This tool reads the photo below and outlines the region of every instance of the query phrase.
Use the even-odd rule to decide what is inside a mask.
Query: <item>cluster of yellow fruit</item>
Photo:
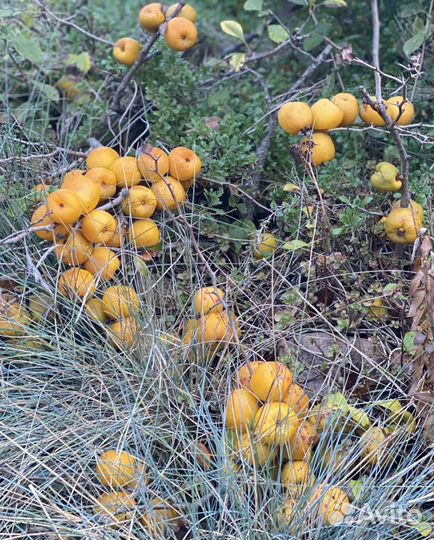
[[[302,153],[309,156],[312,163],[318,165],[333,160],[335,156],[335,146],[329,134],[324,132],[341,127],[351,126],[356,120],[360,111],[360,116],[366,125],[383,126],[385,123],[381,116],[369,105],[363,103],[360,108],[357,99],[350,93],[339,93],[331,99],[321,98],[311,106],[304,102],[289,102],[282,105],[278,113],[278,122],[282,129],[290,135],[296,135],[307,130],[313,130],[312,134],[303,138],[300,147]],[[400,96],[389,98],[385,103],[389,116],[400,125],[407,125],[411,123],[414,117],[414,108],[412,104]]]
[[[150,218],[158,210],[178,210],[186,200],[186,191],[194,182],[201,169],[201,161],[195,152],[185,147],[177,147],[168,154],[161,149],[147,145],[138,159],[131,157],[122,157],[113,149],[106,147],[95,148],[88,156],[86,162],[88,171],[75,170],[65,174],[60,188],[50,193],[43,191],[44,203],[37,207],[32,216],[31,222],[37,236],[55,244],[55,252],[60,262],[72,267],[60,276],[57,288],[62,295],[88,299],[96,291],[98,283],[114,279],[121,266],[121,259],[117,253],[126,245],[137,250],[155,248],[160,242],[160,231],[157,223]],[[92,300],[89,310],[99,322],[105,322],[107,318],[117,319],[110,329],[116,334],[125,333],[130,343],[134,327],[133,320],[125,311],[132,311],[127,306],[139,304],[136,293],[128,287],[111,287],[105,294],[103,300]],[[111,294],[116,289],[118,309],[104,308],[106,296]],[[140,184],[147,181],[149,187]]]
[[[139,511],[138,505],[133,493],[142,484],[147,484],[147,478],[145,472],[145,465],[140,463],[132,454],[124,451],[108,450],[98,458],[96,472],[98,479],[103,486],[112,491],[102,493],[98,499],[95,508],[95,513],[104,516],[114,528],[122,523],[129,523],[137,517],[140,524],[154,537],[160,537],[167,532],[167,528],[174,524],[181,516],[178,510],[168,501],[155,497],[149,500],[145,512]]]
[[[341,523],[350,510],[350,501],[348,495],[336,486],[315,485],[316,478],[309,463],[311,458],[314,445],[318,442],[320,433],[325,430],[330,420],[338,411],[332,407],[316,406],[309,411],[310,401],[303,389],[294,382],[292,373],[285,365],[279,362],[254,361],[242,366],[236,375],[237,388],[232,391],[227,402],[225,422],[226,426],[233,434],[233,446],[230,457],[233,468],[236,472],[247,464],[256,468],[273,465],[276,456],[279,463],[283,455],[287,462],[282,468],[274,466],[274,473],[284,486],[287,496],[279,517],[282,523],[289,524],[299,500],[310,490],[308,505],[315,515],[319,514],[324,522],[330,524]],[[384,454],[386,446],[385,436],[379,428],[370,428],[361,436],[361,444],[363,451],[364,464],[372,465],[378,463]],[[336,422],[336,428],[345,430],[347,426]]]
[[[226,343],[232,343],[238,339],[241,335],[241,329],[235,315],[232,311],[227,311],[224,299],[225,295],[221,289],[213,287],[206,287],[198,290],[195,295],[193,303],[193,307],[197,318],[188,320],[184,326],[183,343],[186,347],[193,342],[201,343],[209,347],[214,351]]]
[[[401,201],[395,201],[392,206],[392,209],[388,216],[382,220],[387,237],[394,243],[399,244],[413,244],[416,239],[424,221],[424,210],[422,206],[415,201],[411,201],[409,206],[405,208],[401,207]],[[392,164],[388,162],[381,162],[376,165],[375,171],[371,176],[371,184],[376,191],[383,193],[399,191],[402,187],[402,183],[399,170]]]
[[[186,3],[183,7],[179,3],[168,7],[160,3],[150,3],[143,7],[139,14],[139,22],[141,27],[147,32],[152,33],[159,31],[161,26],[165,23],[164,32],[164,37],[167,44],[172,50],[179,51],[185,51],[193,47],[197,41],[198,35],[195,23],[197,16],[195,9]],[[132,38],[124,37],[116,42],[113,49],[113,56],[119,63],[130,66],[137,60],[141,53],[143,47],[140,42]]]

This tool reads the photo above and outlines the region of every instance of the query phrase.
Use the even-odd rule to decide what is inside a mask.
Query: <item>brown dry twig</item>
[[[61,18],[54,14],[43,2],[39,0],[35,0],[36,4],[44,10],[47,15],[55,20],[60,23],[71,27],[90,38],[94,40],[98,41],[107,45],[113,46],[115,44],[110,41],[95,35],[85,30],[75,23]]]

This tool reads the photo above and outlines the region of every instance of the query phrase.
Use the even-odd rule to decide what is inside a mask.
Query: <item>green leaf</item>
[[[347,2],[344,0],[326,0],[324,3],[325,6],[330,7],[347,7]]]
[[[353,420],[358,424],[364,429],[369,429],[367,428],[371,427],[372,423],[367,414],[364,410],[354,407],[350,406],[349,409],[350,414]]]
[[[304,50],[308,52],[312,50],[319,45],[323,41],[324,37],[320,33],[314,32],[312,34],[303,41],[303,46]]]
[[[300,249],[304,249],[309,248],[310,250],[310,244],[300,240],[292,240],[294,241],[286,242],[283,246],[283,248],[289,251],[296,251]]]
[[[246,0],[244,4],[244,10],[249,11],[262,11],[263,5],[263,0]]]
[[[402,410],[402,406],[399,400],[385,400],[383,401],[375,402],[375,405],[386,409],[391,411],[391,412],[395,414],[400,412]]]
[[[289,36],[289,35],[286,29],[282,26],[278,24],[268,25],[268,35],[271,41],[278,44],[283,42],[287,40]]]
[[[55,103],[59,102],[59,94],[58,90],[54,87],[50,85],[36,81],[33,82],[33,87],[37,89],[42,95],[50,101],[57,102]]]
[[[353,499],[356,500],[360,498],[362,494],[364,485],[364,483],[362,480],[358,479],[359,480],[351,480],[349,483],[350,488],[353,496]]]
[[[19,15],[21,13],[18,11],[13,11],[12,8],[1,8],[0,11],[0,18],[7,18]]]
[[[307,6],[308,4],[307,0],[289,0],[290,2],[291,3],[296,5]]]
[[[341,410],[344,412],[350,412],[350,407],[347,400],[343,394],[339,392],[338,393],[334,393],[329,395],[326,402],[328,408],[332,408]]]
[[[300,192],[300,187],[293,183],[288,183],[284,185],[283,190],[283,191],[288,192]]]
[[[413,528],[420,533],[419,534],[423,537],[427,537],[432,533],[433,529],[433,528],[432,524],[426,521],[419,521],[411,524],[412,528]]]
[[[145,277],[149,276],[149,270],[148,266],[144,260],[140,257],[136,256],[134,258],[134,262],[135,268],[137,272],[140,276]]]
[[[33,63],[38,64],[42,63],[43,58],[43,54],[41,49],[37,40],[33,38],[29,38],[25,37],[21,34],[13,37],[12,41],[12,45],[19,55]]]
[[[410,56],[414,52],[421,47],[426,37],[425,29],[421,31],[419,31],[405,42],[403,46],[403,51],[406,56]]]
[[[236,21],[230,20],[225,20],[220,23],[221,28],[223,32],[242,41],[244,41],[244,34],[242,26]]]
[[[234,53],[231,57],[229,63],[234,70],[234,71],[239,72],[244,65],[245,64],[246,54],[244,53]]]
[[[71,65],[76,67],[85,74],[89,72],[92,67],[92,62],[90,56],[88,52],[84,52],[80,54],[70,54],[67,59],[66,62],[67,65]]]
[[[416,348],[415,341],[416,333],[415,331],[411,331],[406,333],[403,341],[404,347],[408,353],[412,354],[415,352]]]

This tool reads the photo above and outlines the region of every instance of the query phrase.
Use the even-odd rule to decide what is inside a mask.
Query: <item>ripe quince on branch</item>
[[[393,164],[386,162],[381,162],[377,164],[375,171],[376,171],[371,177],[371,183],[375,190],[381,192],[395,192],[400,190],[402,186],[402,181],[399,176],[399,171]]]

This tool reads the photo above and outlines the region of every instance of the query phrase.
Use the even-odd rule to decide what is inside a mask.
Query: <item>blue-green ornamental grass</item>
[[[156,497],[169,501],[182,517],[167,531],[167,537],[202,539],[297,540],[416,540],[432,536],[432,414],[410,390],[418,360],[424,355],[426,327],[411,328],[409,282],[414,275],[410,247],[397,251],[386,238],[381,220],[401,196],[375,192],[369,182],[377,164],[384,161],[400,166],[400,156],[391,134],[357,124],[332,133],[337,157],[316,170],[315,182],[299,160],[298,137],[290,137],[276,126],[257,185],[251,182],[257,170],[258,150],[286,93],[327,44],[337,45],[332,54],[291,98],[310,103],[347,91],[361,100],[360,85],[375,94],[374,71],[353,59],[372,62],[371,13],[367,3],[291,0],[191,1],[198,14],[198,44],[185,54],[175,53],[159,38],[148,60],[122,94],[121,112],[114,111],[110,103],[128,70],[112,58],[112,45],[124,35],[145,42],[136,18],[143,5],[135,0],[120,3],[20,0],[0,7],[0,34],[4,47],[1,90],[4,107],[0,119],[0,318],[5,316],[4,300],[11,297],[30,315],[17,326],[17,336],[0,337],[0,453],[1,459],[0,532],[6,538],[151,538],[139,521]],[[140,294],[140,309],[134,319],[141,331],[132,348],[115,346],[104,324],[89,317],[83,302],[60,295],[57,282],[65,267],[56,258],[53,247],[27,232],[31,215],[41,200],[32,189],[43,180],[51,192],[67,171],[84,167],[90,136],[126,155],[136,156],[143,141],[167,149],[182,145],[194,150],[203,162],[203,172],[191,189],[182,214],[161,212],[161,251],[146,258],[129,249],[121,254],[122,266],[113,284],[129,284]],[[339,414],[330,414],[309,461],[317,480],[295,503],[289,525],[281,517],[289,497],[280,480],[286,453],[276,448],[276,458],[260,469],[240,459],[233,467],[234,432],[224,429],[226,402],[236,383],[233,375],[247,360],[284,361],[314,404],[339,404]],[[419,0],[407,3],[380,2],[383,96],[402,95],[402,80],[416,111],[413,128],[398,127],[409,155],[409,188],[414,199],[424,206],[429,226],[432,193],[434,60],[432,49],[432,4]],[[96,479],[96,459],[110,449],[125,450],[146,466],[146,476],[133,493],[138,506],[132,520],[114,528],[93,510],[105,490]],[[241,339],[213,354],[199,344],[181,345],[186,321],[194,317],[193,296],[199,287],[218,285],[241,324]],[[319,485],[342,489],[350,499],[349,515],[331,527],[308,501]],[[362,433],[372,427],[381,428],[387,442],[382,460],[368,464]],[[274,234],[279,243],[272,255],[256,260],[253,251],[263,230]],[[371,309],[378,298],[385,311]]]

